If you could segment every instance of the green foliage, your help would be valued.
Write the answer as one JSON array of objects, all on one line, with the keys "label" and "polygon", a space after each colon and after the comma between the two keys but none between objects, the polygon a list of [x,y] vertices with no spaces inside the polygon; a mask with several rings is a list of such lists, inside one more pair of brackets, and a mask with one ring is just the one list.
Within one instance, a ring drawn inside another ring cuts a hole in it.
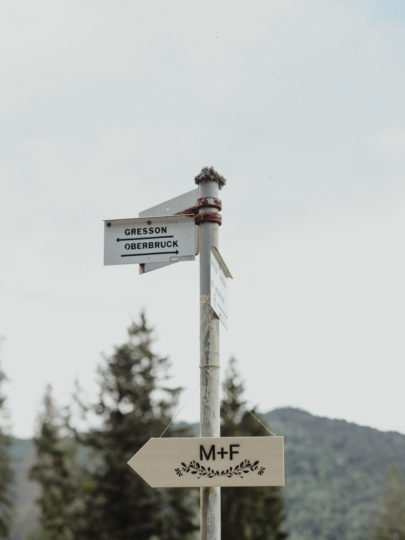
[{"label": "green foliage", "polygon": [[2,391],[2,386],[5,380],[5,374],[0,370],[0,417],[2,421],[0,425],[0,538],[7,538],[10,530],[12,513],[12,508],[11,489],[13,484],[14,474],[11,462],[9,451],[11,443],[11,439],[6,425],[5,396]]},{"label": "green foliage", "polygon": [[[289,536],[282,528],[285,520],[284,505],[281,489],[274,487],[250,487],[248,488],[223,488],[221,492],[222,540],[283,540]],[[221,436],[259,436],[268,435],[266,429],[246,410],[243,398],[244,388],[236,368],[235,360],[231,359],[224,385],[225,395],[221,405],[221,417],[222,421]],[[256,415],[256,411],[251,411]]]},{"label": "green foliage", "polygon": [[[138,324],[132,324],[128,331],[128,341],[115,349],[111,356],[105,358],[103,364],[99,369],[99,395],[96,403],[82,408],[88,417],[97,416],[97,427],[92,427],[82,433],[75,432],[79,442],[85,448],[88,466],[82,489],[84,511],[81,530],[77,534],[76,539],[119,540],[139,540],[157,538],[162,540],[189,539],[195,530],[195,504],[189,490],[153,490],[128,467],[127,461],[149,438],[158,436],[169,423],[180,389],[167,387],[168,371],[168,360],[152,353],[152,333],[143,314]],[[181,434],[172,429],[167,434]]]},{"label": "green foliage", "polygon": [[275,432],[285,436],[287,526],[292,540],[369,540],[369,524],[375,501],[380,497],[387,465],[396,462],[403,472],[405,471],[405,436],[394,432],[381,432],[371,428],[360,426],[340,420],[316,417],[304,411],[291,408],[283,408],[268,413],[264,417]]},{"label": "green foliage", "polygon": [[375,511],[371,521],[370,534],[372,540],[405,540],[405,478],[402,474],[398,466],[394,463],[388,471],[385,481],[384,493],[379,505]]},{"label": "green foliage", "polygon": [[43,529],[39,529],[29,534],[28,533],[27,540],[53,540],[54,538],[53,533],[49,533],[45,530]]},{"label": "green foliage", "polygon": [[34,440],[34,444],[36,452],[36,460],[30,470],[30,478],[39,484],[41,488],[40,496],[36,500],[40,510],[40,521],[41,529],[31,536],[32,539],[55,540],[73,540],[74,525],[75,521],[73,514],[74,504],[77,493],[75,478],[75,448],[70,440],[62,434],[64,422],[53,400],[51,387],[48,385],[44,398],[44,410],[40,416],[38,432]]},{"label": "green foliage", "polygon": [[[294,408],[281,408],[262,416],[274,432],[285,436],[286,486],[283,491],[287,505],[287,528],[290,540],[370,540],[368,532],[371,517],[375,511],[375,501],[381,498],[387,466],[391,463],[397,463],[404,476],[405,470],[405,435],[392,432],[383,432],[342,421],[318,417]],[[25,479],[25,471],[32,459],[31,440],[12,439],[11,455],[16,467],[16,476],[21,479],[16,486],[19,513],[10,540],[21,540],[26,538],[27,531],[35,527],[33,509],[34,487]],[[198,436],[198,425],[193,425],[193,435]],[[81,459],[88,463],[88,457],[80,451]],[[229,488],[224,488],[221,495],[225,495]]]}]

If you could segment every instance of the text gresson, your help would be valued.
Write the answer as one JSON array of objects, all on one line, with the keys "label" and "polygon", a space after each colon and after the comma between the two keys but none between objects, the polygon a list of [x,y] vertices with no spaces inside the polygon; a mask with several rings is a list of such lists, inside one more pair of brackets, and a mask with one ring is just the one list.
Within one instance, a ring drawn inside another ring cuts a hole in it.
[{"label": "text gresson", "polygon": [[149,227],[131,228],[126,228],[123,233],[127,236],[133,236],[150,235],[167,234],[167,227],[165,226],[157,226],[153,227]]}]

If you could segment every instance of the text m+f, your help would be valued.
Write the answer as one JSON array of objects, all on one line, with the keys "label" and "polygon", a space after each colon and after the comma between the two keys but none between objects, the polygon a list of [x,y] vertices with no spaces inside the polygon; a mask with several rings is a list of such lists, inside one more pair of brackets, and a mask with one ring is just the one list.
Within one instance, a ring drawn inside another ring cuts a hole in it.
[{"label": "text m+f", "polygon": [[211,445],[207,451],[204,446],[205,445],[200,445],[200,459],[201,461],[205,459],[208,460],[216,460],[217,455],[222,459],[226,458],[224,457],[229,455],[229,459],[232,460],[234,455],[239,454],[239,451],[235,449],[241,446],[238,444],[230,444],[228,452],[222,447],[218,450],[215,445]]}]

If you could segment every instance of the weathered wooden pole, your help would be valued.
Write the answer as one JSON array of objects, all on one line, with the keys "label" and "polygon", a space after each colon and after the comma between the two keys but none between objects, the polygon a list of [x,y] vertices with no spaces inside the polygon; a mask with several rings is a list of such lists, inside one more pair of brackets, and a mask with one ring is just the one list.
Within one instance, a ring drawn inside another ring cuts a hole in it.
[{"label": "weathered wooden pole", "polygon": [[[226,181],[213,168],[204,168],[194,181],[199,185],[198,213],[196,217],[196,224],[200,226],[200,437],[220,437],[220,395],[219,372],[220,363],[219,354],[219,320],[210,305],[211,273],[211,247],[218,247],[218,229],[221,224],[221,203],[218,197],[218,192]],[[221,540],[221,520],[220,487],[202,487],[200,491],[201,540]]]}]

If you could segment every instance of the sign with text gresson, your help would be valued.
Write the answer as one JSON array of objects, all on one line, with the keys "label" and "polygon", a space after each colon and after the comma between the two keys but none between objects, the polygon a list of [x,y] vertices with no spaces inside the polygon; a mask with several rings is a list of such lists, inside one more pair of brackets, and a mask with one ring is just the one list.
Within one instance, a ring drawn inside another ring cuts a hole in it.
[{"label": "sign with text gresson", "polygon": [[200,438],[196,437],[184,438],[151,438],[127,463],[152,487],[183,487],[246,486],[281,486],[285,485],[284,472],[284,437],[266,436],[264,437],[246,437]]},{"label": "sign with text gresson", "polygon": [[185,216],[176,216],[141,218],[114,220],[106,220],[104,228],[104,265],[167,262],[174,262],[194,259],[196,252],[196,238],[194,216],[183,215]]},{"label": "sign with text gresson", "polygon": [[210,304],[212,308],[225,327],[228,328],[228,300],[227,279],[232,277],[230,272],[219,252],[215,247],[211,247],[211,279],[210,300]]}]

